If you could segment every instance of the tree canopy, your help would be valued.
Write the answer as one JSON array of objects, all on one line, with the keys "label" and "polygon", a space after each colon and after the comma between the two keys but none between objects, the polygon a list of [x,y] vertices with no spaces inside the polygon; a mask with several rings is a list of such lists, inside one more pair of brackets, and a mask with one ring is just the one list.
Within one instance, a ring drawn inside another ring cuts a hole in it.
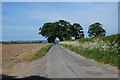
[{"label": "tree canopy", "polygon": [[106,35],[106,29],[105,31],[102,27],[102,26],[103,25],[98,22],[95,23],[89,26],[88,35],[91,37],[104,36]]},{"label": "tree canopy", "polygon": [[[73,38],[74,37],[76,39],[84,38],[84,32],[82,26],[78,23],[69,24],[71,23],[69,22],[64,20],[60,20],[52,23],[50,22],[44,24],[43,26],[39,28],[39,35],[40,33],[43,37],[47,38],[48,42],[51,43],[55,42],[56,37],[61,41],[65,40],[69,40]],[[103,27],[101,23],[97,22],[89,26],[88,34],[90,38],[91,37],[104,36],[106,35],[106,30],[103,29],[102,27]]]},{"label": "tree canopy", "polygon": [[75,37],[75,39],[83,38],[84,36],[83,29],[79,23],[74,23],[71,28],[72,28],[72,33],[73,31],[72,35],[73,33],[73,37]]},{"label": "tree canopy", "polygon": [[52,22],[46,23],[41,27],[39,29],[40,32],[38,33],[40,34],[44,37],[47,38],[48,42],[52,43],[53,41],[54,43],[57,36],[60,41],[66,40],[68,40],[72,39],[73,36],[75,39],[83,38],[84,36],[84,34],[83,29],[79,23],[75,23],[72,25],[73,24],[69,24],[71,23],[64,20],[59,20],[59,21],[51,23]]}]

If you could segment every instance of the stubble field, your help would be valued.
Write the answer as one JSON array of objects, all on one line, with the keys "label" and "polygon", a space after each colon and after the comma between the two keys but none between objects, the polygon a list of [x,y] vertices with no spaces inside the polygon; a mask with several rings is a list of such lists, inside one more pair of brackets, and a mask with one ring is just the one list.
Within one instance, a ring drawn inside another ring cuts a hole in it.
[{"label": "stubble field", "polygon": [[6,75],[14,73],[19,70],[16,69],[19,69],[23,67],[29,63],[31,62],[27,61],[30,59],[32,55],[33,55],[43,47],[47,45],[47,43],[42,43],[40,44],[3,44],[2,47],[2,54],[1,52],[2,58],[2,74]]}]

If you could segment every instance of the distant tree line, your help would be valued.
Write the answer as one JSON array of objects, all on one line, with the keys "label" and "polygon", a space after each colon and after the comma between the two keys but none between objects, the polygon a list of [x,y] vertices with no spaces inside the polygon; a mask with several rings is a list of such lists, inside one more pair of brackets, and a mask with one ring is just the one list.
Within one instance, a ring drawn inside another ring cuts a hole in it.
[{"label": "distant tree line", "polygon": [[42,41],[4,41],[0,42],[0,43],[5,44],[31,44],[38,43],[42,43]]},{"label": "distant tree line", "polygon": [[[69,22],[64,20],[60,20],[52,23],[50,22],[46,23],[45,22],[43,26],[39,28],[39,35],[40,33],[43,37],[47,38],[48,42],[51,43],[55,42],[56,37],[61,41],[73,39],[71,38],[74,37],[76,39],[84,38],[84,32],[82,26],[78,23],[69,24],[71,23]],[[102,28],[102,24],[101,24],[98,22],[95,23],[89,26],[88,35],[91,37],[101,36],[105,36],[106,35],[106,31]]]}]

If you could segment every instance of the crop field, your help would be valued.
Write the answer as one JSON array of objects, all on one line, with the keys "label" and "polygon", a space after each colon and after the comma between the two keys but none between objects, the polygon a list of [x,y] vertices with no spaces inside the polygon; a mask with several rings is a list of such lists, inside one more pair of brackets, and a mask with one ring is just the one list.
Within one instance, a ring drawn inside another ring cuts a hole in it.
[{"label": "crop field", "polygon": [[22,66],[23,65],[25,65],[30,62],[28,61],[29,59],[33,55],[43,47],[47,45],[47,43],[42,43],[38,44],[2,44],[2,54],[1,52],[2,56],[2,70],[3,74],[8,74],[18,70],[14,69],[14,67],[20,68],[18,67],[20,67],[19,64]]}]

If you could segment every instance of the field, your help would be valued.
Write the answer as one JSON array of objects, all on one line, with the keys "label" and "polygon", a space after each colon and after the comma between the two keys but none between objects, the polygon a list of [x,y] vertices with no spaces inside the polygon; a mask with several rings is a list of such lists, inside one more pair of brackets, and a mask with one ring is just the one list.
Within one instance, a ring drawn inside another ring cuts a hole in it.
[{"label": "field", "polygon": [[8,74],[13,73],[23,66],[24,66],[29,63],[31,62],[27,61],[30,59],[32,55],[33,55],[43,47],[47,45],[47,43],[41,43],[39,44],[3,44],[2,47],[2,54],[1,52],[2,56],[2,70],[3,74]]},{"label": "field", "polygon": [[2,74],[2,45],[0,43],[0,74]]}]

